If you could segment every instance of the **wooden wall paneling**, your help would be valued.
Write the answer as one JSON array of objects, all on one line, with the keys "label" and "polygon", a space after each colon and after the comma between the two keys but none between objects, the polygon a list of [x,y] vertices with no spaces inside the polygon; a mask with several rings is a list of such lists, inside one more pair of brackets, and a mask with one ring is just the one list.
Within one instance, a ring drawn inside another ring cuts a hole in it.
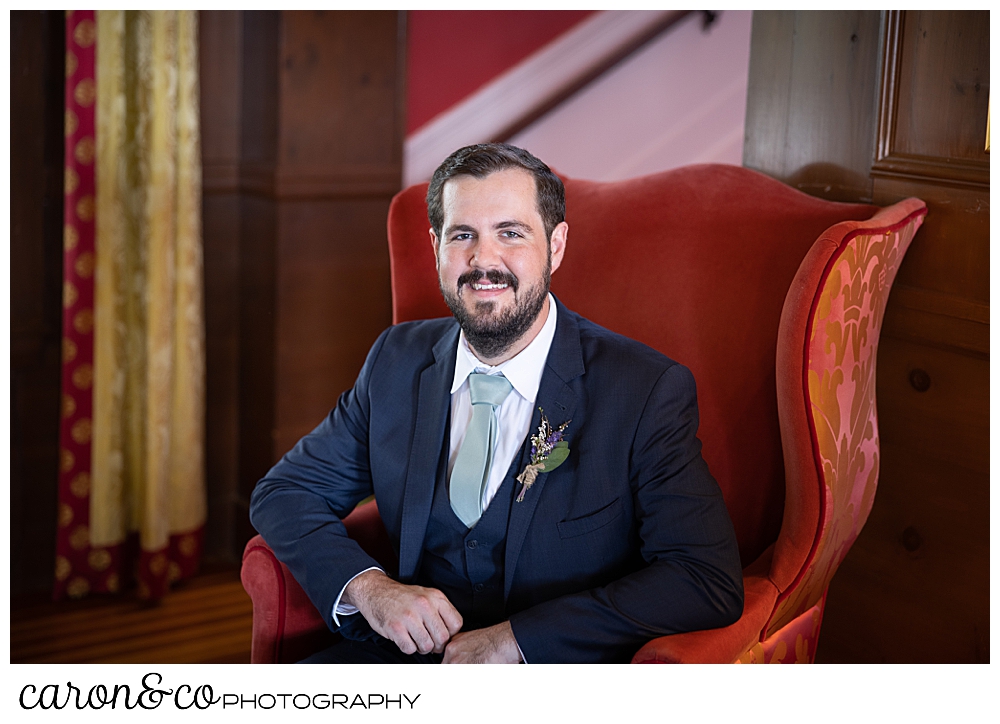
[{"label": "wooden wall paneling", "polygon": [[277,306],[274,458],[281,455],[325,417],[343,391],[352,386],[371,344],[392,319],[386,224],[389,200],[401,187],[403,109],[400,104],[404,50],[400,35],[401,12],[310,11],[282,13],[280,60],[280,124],[276,194],[279,200],[276,289]]},{"label": "wooden wall paneling", "polygon": [[989,362],[983,358],[883,336],[879,349],[878,380],[881,457],[879,487],[869,520],[831,583],[818,652],[821,661],[915,663],[989,662],[989,408],[985,393],[989,383]]},{"label": "wooden wall paneling", "polygon": [[241,151],[242,81],[242,13],[238,11],[201,11],[199,15],[200,48],[201,136],[203,179],[203,230],[206,348],[206,482],[208,503],[204,559],[231,562],[240,560],[234,541],[235,514],[233,502],[237,497],[239,421],[239,255],[240,221],[239,172]]},{"label": "wooden wall paneling", "polygon": [[[877,380],[882,453],[879,486],[869,520],[830,585],[817,658],[819,662],[975,662],[989,659],[988,391],[989,386],[989,160],[983,150],[989,83],[988,13],[891,11],[866,13],[840,12],[754,13],[744,163],[814,195],[837,200],[869,200],[884,206],[913,195],[926,201],[929,213],[902,264],[888,302],[879,353]],[[857,37],[849,46],[843,37],[849,26]]]},{"label": "wooden wall paneling", "polygon": [[877,11],[812,12],[808,11],[754,11],[753,18],[743,165],[763,172],[811,195],[838,201],[872,201],[872,187],[869,172],[874,144],[880,33],[880,17]]},{"label": "wooden wall paneling", "polygon": [[871,517],[831,585],[819,657],[831,660],[916,662],[988,662],[989,658],[989,161],[983,150],[989,83],[987,13],[890,11],[885,14],[879,133],[872,171],[874,202],[884,206],[911,195],[925,199],[928,216],[902,264],[887,309],[879,355],[878,388],[882,456],[879,485]]},{"label": "wooden wall paneling", "polygon": [[[895,72],[889,87],[894,86],[895,96],[892,105],[889,154],[947,164],[955,169],[961,179],[969,178],[988,183],[988,157],[983,144],[970,144],[968,140],[985,136],[984,119],[987,111],[989,92],[989,12],[892,11],[887,32],[898,35],[893,41],[898,47],[898,62],[886,64]],[[950,178],[938,169],[933,178]]]},{"label": "wooden wall paneling", "polygon": [[986,117],[989,94],[989,12],[938,12],[888,11],[885,22],[882,67],[882,86],[877,153],[871,172],[875,179],[876,203],[887,204],[914,194],[928,202],[928,220],[900,269],[899,283],[968,298],[989,305],[988,253],[989,201],[989,157],[984,150]]},{"label": "wooden wall paneling", "polygon": [[11,11],[10,16],[11,61],[10,114],[10,305],[11,342],[10,455],[10,584],[13,597],[51,590],[54,569],[59,449],[63,228],[63,93],[65,73],[65,14],[61,11]]},{"label": "wooden wall paneling", "polygon": [[322,420],[355,378],[374,339],[392,321],[386,219],[390,198],[400,189],[405,88],[405,12],[252,12],[243,12],[243,63],[240,160],[238,492],[236,496],[237,548],[253,533],[247,517],[249,496],[256,482],[283,453]]},{"label": "wooden wall paneling", "polygon": [[332,178],[349,177],[353,188],[360,183],[381,182],[391,188],[398,184],[397,174],[401,165],[401,142],[398,136],[400,111],[397,107],[397,75],[400,69],[398,49],[400,14],[392,12],[336,11],[283,12],[281,58],[280,159],[283,172],[300,177]]},{"label": "wooden wall paneling", "polygon": [[960,186],[950,181],[946,183],[897,177],[887,178],[876,177],[874,185],[875,203],[886,206],[908,196],[915,196],[927,202],[928,214],[924,224],[903,261],[896,282],[907,288],[917,288],[934,292],[944,296],[954,296],[985,308],[989,306],[989,221],[990,199],[989,188],[976,185]]},{"label": "wooden wall paneling", "polygon": [[281,319],[277,339],[277,390],[274,456],[280,456],[320,422],[336,404],[340,394],[352,386],[370,348],[381,331],[391,323],[388,253],[385,228],[390,196],[378,198],[334,199],[307,201],[290,201],[282,204],[280,227],[283,238],[295,241],[281,246],[278,285]]},{"label": "wooden wall paneling", "polygon": [[281,12],[273,11],[243,11],[243,18],[240,170],[239,331],[239,430],[238,489],[234,507],[236,522],[236,547],[242,550],[242,546],[254,533],[249,521],[249,496],[256,482],[273,462],[276,303],[275,278],[277,223],[277,203],[273,190],[277,164],[279,96],[278,57]]}]

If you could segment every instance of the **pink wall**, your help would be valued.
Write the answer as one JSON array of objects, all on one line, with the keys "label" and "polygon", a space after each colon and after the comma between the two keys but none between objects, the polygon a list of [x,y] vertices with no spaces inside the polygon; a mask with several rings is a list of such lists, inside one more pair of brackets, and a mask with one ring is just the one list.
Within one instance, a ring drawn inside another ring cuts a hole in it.
[{"label": "pink wall", "polygon": [[720,11],[713,26],[703,30],[701,13],[693,13],[592,84],[510,139],[511,143],[526,148],[555,169],[571,177],[611,182],[696,163],[724,163],[741,166],[748,77],[752,15],[751,11]]},{"label": "pink wall", "polygon": [[504,71],[518,63],[590,15],[594,11],[410,11],[408,15],[408,41],[407,136],[440,113],[446,110]]}]

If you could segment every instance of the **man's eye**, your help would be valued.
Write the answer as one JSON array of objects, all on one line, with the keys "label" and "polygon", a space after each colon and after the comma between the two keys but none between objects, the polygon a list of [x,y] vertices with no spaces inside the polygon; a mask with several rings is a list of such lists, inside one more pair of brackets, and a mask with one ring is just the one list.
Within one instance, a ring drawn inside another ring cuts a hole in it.
[{"label": "man's eye", "polygon": [[472,233],[460,233],[453,236],[452,239],[454,241],[461,241],[468,240],[472,238]]},{"label": "man's eye", "polygon": [[521,235],[515,231],[511,230],[506,230],[501,233],[501,237],[508,238],[521,238]]}]

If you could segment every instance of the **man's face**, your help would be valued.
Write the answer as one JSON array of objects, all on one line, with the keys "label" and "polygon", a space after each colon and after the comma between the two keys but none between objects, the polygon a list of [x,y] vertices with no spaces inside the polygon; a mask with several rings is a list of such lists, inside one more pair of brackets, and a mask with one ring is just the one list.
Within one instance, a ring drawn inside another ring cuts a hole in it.
[{"label": "man's face", "polygon": [[442,195],[444,217],[441,239],[431,230],[442,294],[476,352],[486,360],[496,360],[515,347],[513,355],[531,340],[544,323],[539,314],[545,306],[550,274],[560,266],[565,248],[567,225],[563,221],[554,229],[550,240],[546,239],[544,225],[537,208],[535,180],[530,173],[521,169],[506,169],[480,179],[467,175],[456,176],[445,183]]}]

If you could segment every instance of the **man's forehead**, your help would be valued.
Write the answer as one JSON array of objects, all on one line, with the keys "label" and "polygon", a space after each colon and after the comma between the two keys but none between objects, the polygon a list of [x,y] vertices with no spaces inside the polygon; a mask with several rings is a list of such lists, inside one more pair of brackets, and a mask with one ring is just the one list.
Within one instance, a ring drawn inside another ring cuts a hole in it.
[{"label": "man's forehead", "polygon": [[497,171],[485,176],[479,177],[469,174],[459,174],[447,180],[442,188],[442,198],[445,214],[459,204],[466,202],[478,205],[516,201],[529,203],[537,212],[537,189],[534,176],[527,170],[515,167]]}]

